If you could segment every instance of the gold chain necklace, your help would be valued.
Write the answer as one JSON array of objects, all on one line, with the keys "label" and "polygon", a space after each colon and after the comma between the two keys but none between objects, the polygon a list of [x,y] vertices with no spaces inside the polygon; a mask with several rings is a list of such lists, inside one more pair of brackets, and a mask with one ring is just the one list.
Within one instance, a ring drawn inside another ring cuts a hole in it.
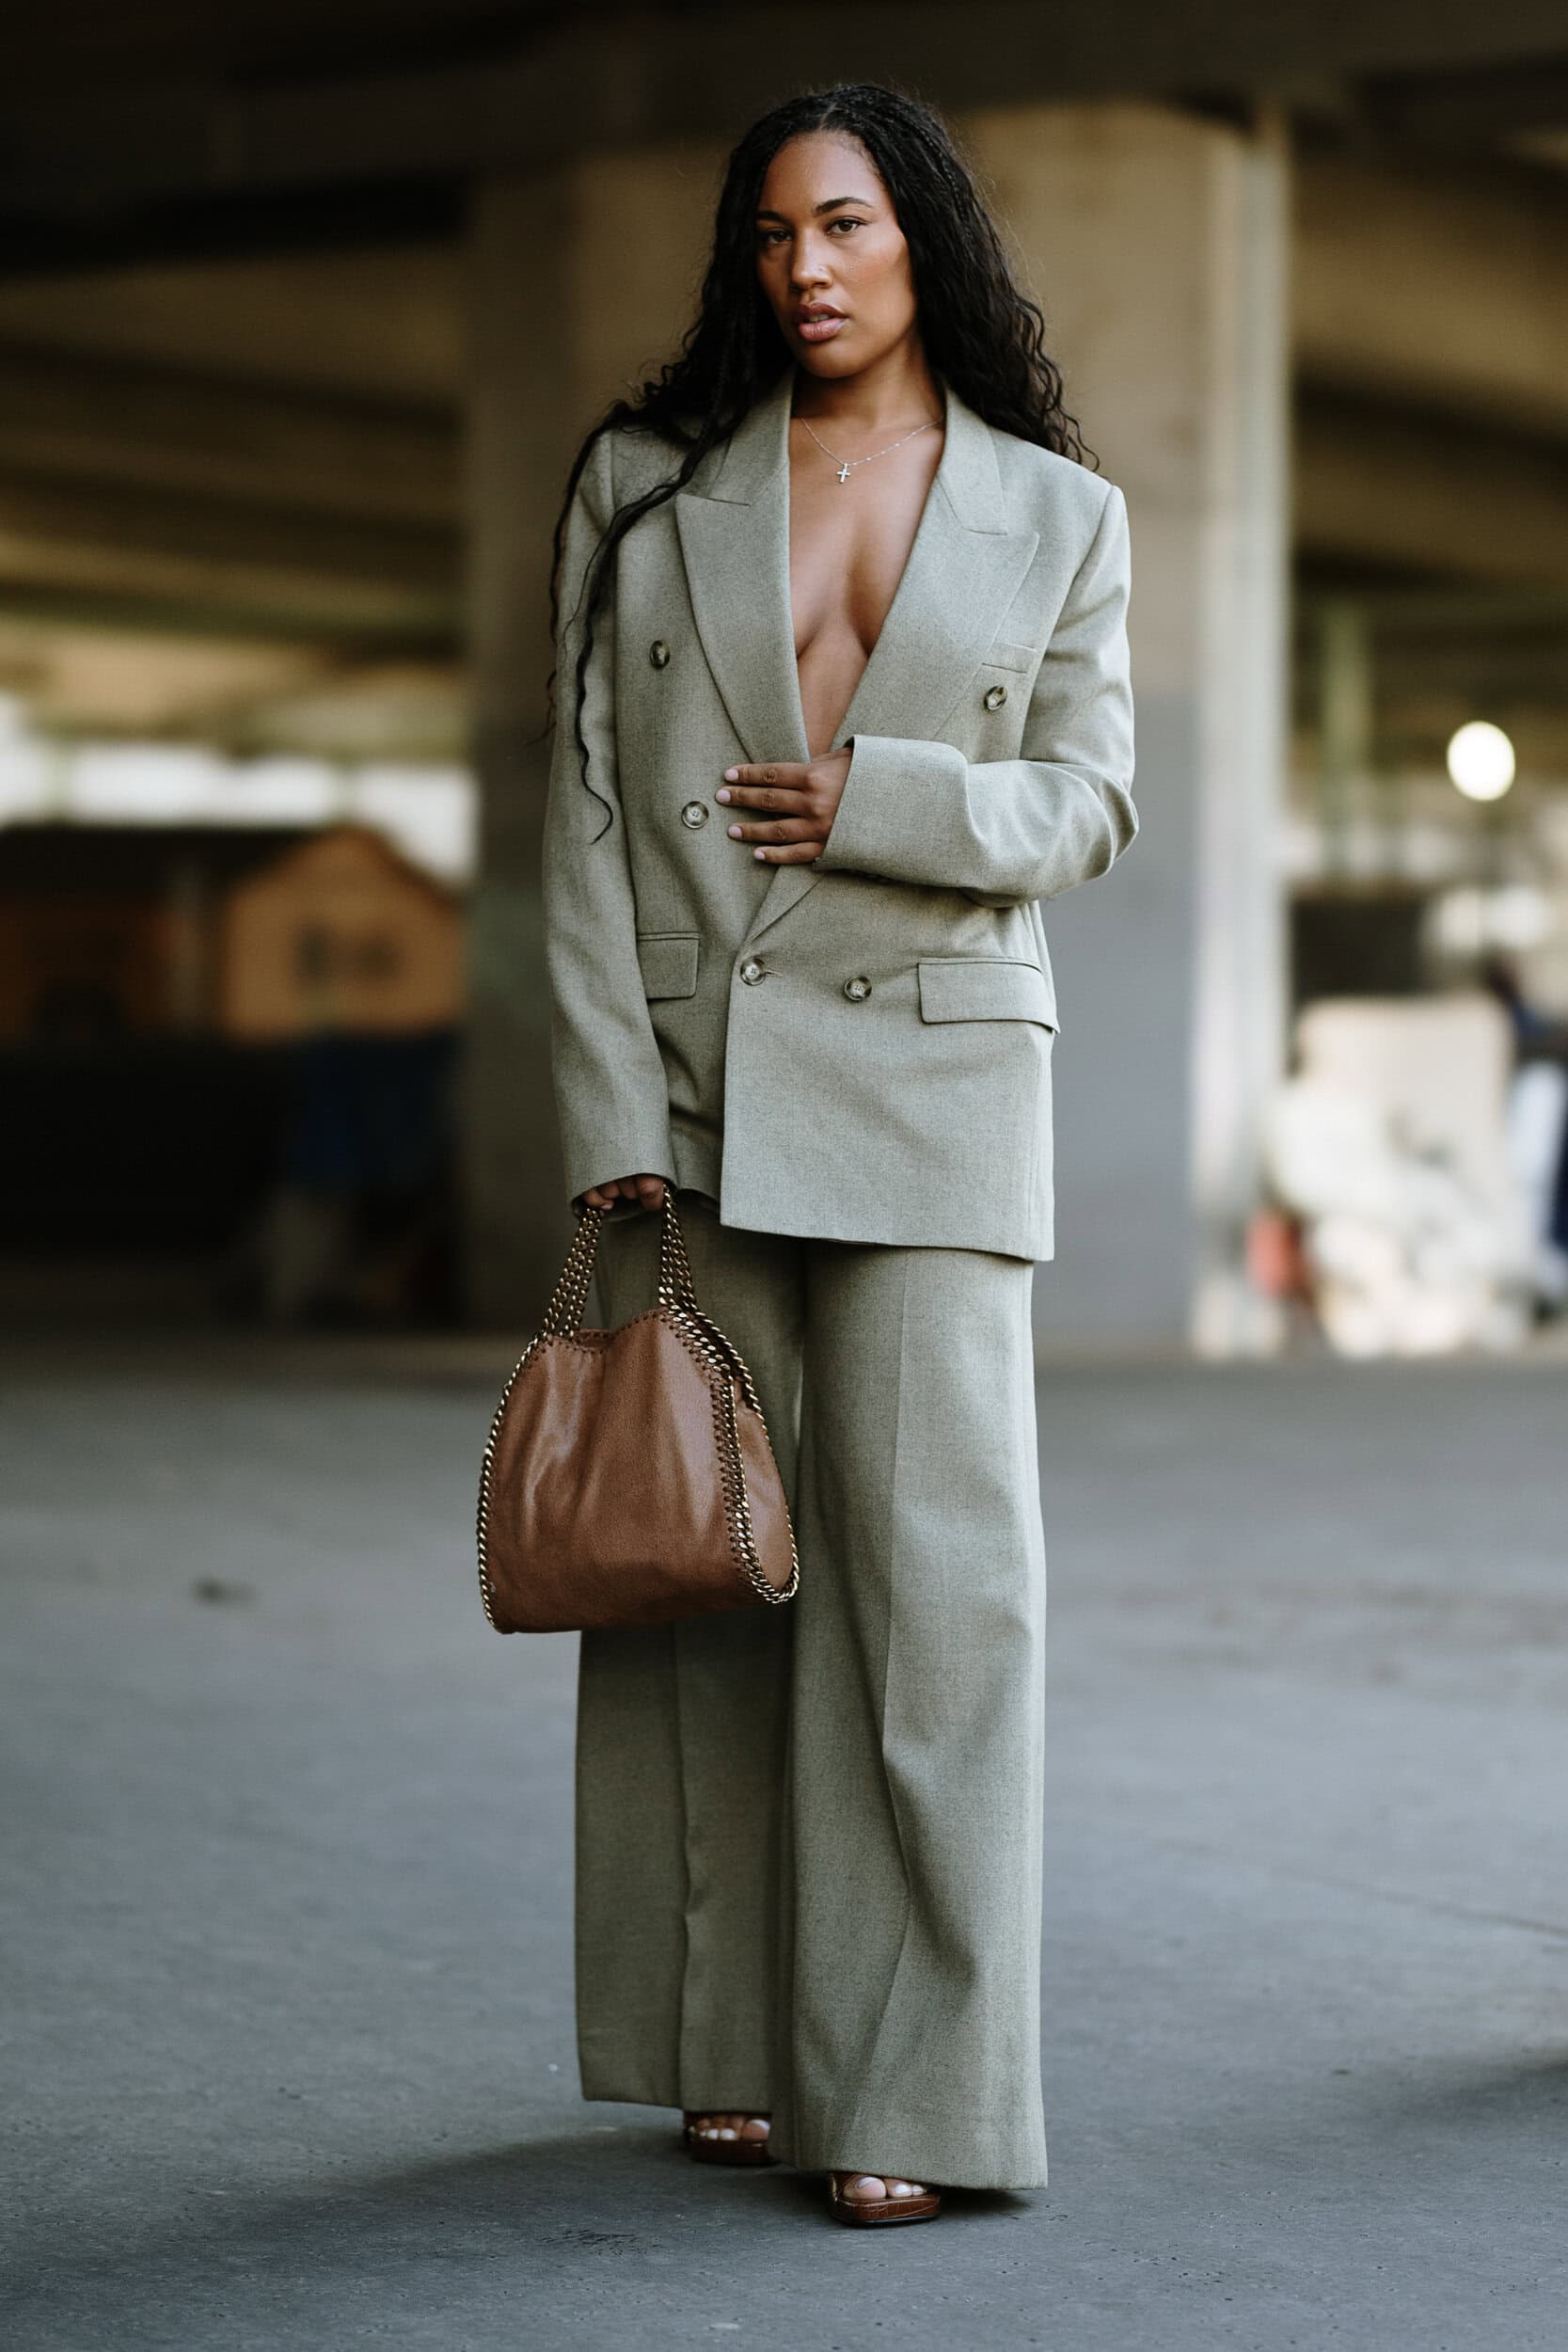
[{"label": "gold chain necklace", "polygon": [[837,469],[836,478],[841,485],[847,484],[851,471],[882,456],[904,445],[923,432],[935,428],[936,420],[928,420],[882,449],[853,460],[846,458],[829,449],[816,434],[804,415],[798,417],[816,445],[833,460]]}]

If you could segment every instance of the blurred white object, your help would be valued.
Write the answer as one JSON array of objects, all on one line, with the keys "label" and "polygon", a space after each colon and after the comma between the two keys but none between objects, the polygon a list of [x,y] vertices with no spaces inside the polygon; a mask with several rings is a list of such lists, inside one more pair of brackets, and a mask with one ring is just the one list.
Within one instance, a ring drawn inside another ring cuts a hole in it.
[{"label": "blurred white object", "polygon": [[1533,883],[1515,883],[1485,888],[1467,882],[1443,892],[1428,904],[1426,928],[1432,945],[1442,954],[1459,958],[1477,957],[1496,950],[1513,955],[1529,954],[1553,936],[1559,917],[1552,898]]},{"label": "blurred white object", "polygon": [[1528,1208],[1505,1145],[1513,1046],[1507,1017],[1489,996],[1466,994],[1418,1000],[1335,1000],[1308,1008],[1297,1024],[1299,1072],[1276,1098],[1265,1142],[1271,1177],[1283,1201],[1304,1219],[1319,1313],[1332,1344],[1348,1355],[1426,1355],[1473,1345],[1503,1349],[1519,1344],[1528,1328],[1533,1251]]},{"label": "blurred white object", "polygon": [[1568,1298],[1568,1255],[1549,1235],[1568,1119],[1568,1072],[1556,1062],[1539,1061],[1527,1064],[1515,1076],[1509,1099],[1506,1131],[1506,1152],[1523,1199],[1534,1249],[1534,1282],[1538,1296],[1554,1306]]},{"label": "blurred white object", "polygon": [[1447,747],[1447,768],[1451,782],[1460,792],[1473,801],[1486,803],[1499,799],[1512,787],[1516,772],[1514,749],[1510,738],[1500,727],[1482,720],[1462,724],[1451,737]]}]

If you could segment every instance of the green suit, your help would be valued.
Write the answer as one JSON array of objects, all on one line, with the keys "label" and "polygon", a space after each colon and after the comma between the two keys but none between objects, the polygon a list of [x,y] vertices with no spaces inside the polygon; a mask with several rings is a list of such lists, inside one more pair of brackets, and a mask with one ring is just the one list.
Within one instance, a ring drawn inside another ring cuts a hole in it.
[{"label": "green suit", "polygon": [[[802,1591],[791,1606],[583,1641],[578,1724],[578,2027],[586,2096],[773,2112],[778,2153],[802,2166],[887,2169],[946,2185],[1024,2187],[1045,2177],[1037,2034],[1044,1573],[1036,1461],[1029,1299],[1033,1260],[1051,1251],[1050,1066],[1056,1006],[1037,900],[1103,870],[1132,837],[1125,516],[1119,492],[1081,469],[989,427],[948,394],[944,450],[897,595],[839,735],[854,755],[826,853],[812,866],[768,868],[729,837],[714,796],[729,763],[806,757],[788,600],[788,373],[686,491],[630,532],[587,673],[585,787],[569,722],[557,739],[545,881],[559,1102],[570,1192],[646,1169],[678,1184],[700,1300],[751,1362],[795,1510]],[[666,444],[625,432],[596,446],[568,524],[559,672],[569,715],[583,567],[613,506],[674,469]],[[635,1217],[604,1236],[605,1312],[618,1323],[652,1301],[655,1226]]]}]

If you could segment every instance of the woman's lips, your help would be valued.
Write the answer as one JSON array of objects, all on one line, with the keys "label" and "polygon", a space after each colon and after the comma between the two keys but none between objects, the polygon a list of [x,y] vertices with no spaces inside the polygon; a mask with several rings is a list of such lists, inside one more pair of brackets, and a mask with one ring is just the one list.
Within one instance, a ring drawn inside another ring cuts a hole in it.
[{"label": "woman's lips", "polygon": [[797,320],[797,332],[803,341],[814,343],[824,342],[833,338],[847,322],[841,314],[825,314],[814,317],[801,317]]}]

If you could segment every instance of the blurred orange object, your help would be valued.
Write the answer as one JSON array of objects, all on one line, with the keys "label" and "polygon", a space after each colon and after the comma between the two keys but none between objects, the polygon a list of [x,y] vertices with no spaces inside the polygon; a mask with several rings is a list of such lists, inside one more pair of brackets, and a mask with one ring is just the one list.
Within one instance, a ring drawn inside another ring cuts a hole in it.
[{"label": "blurred orange object", "polygon": [[1311,1279],[1304,1249],[1300,1221],[1276,1208],[1258,1211],[1247,1225],[1246,1260],[1248,1277],[1254,1288],[1266,1296],[1307,1298],[1311,1295]]}]

